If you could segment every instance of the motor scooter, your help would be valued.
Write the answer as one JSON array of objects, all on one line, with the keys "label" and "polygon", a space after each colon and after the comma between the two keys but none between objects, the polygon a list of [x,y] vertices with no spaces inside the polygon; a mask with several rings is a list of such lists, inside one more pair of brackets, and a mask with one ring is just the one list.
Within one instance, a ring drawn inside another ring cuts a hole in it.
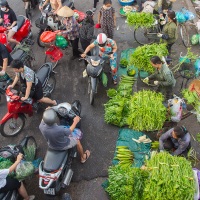
[{"label": "motor scooter", "polygon": [[[21,132],[24,127],[25,123],[25,114],[27,114],[30,118],[33,114],[33,107],[37,109],[38,107],[38,103],[34,99],[30,98],[24,101],[21,101],[21,99],[19,95],[17,95],[17,91],[9,88],[5,90],[4,88],[0,88],[0,93],[3,94],[5,93],[6,95],[8,112],[5,115],[1,120],[0,123],[0,133],[5,137],[12,137],[17,135]],[[54,72],[52,70],[52,63],[45,63],[40,67],[36,73],[37,78],[41,81],[42,85],[43,91],[44,96],[48,96],[52,93],[54,89],[56,84],[56,80],[54,76]]]},{"label": "motor scooter", "polygon": [[[35,138],[32,136],[25,136],[18,145],[8,145],[4,147],[0,148],[0,156],[4,158],[8,159],[12,162],[15,162],[17,155],[20,153],[24,154],[23,148],[29,148],[29,146],[35,147],[34,150],[35,150],[34,154],[36,155],[37,149],[37,144]],[[8,192],[2,193],[0,193],[0,199],[3,200],[19,200],[20,198],[20,196],[17,190],[13,190]]]},{"label": "motor scooter", "polygon": [[[55,150],[48,148],[45,156],[44,161],[41,162],[39,166],[39,188],[40,188],[45,192],[43,193],[47,195],[56,196],[57,195],[61,188],[65,188],[66,187],[70,184],[72,176],[73,176],[73,171],[71,167],[73,159],[77,156],[77,152],[76,147],[73,147],[73,148],[61,151]],[[73,118],[76,116],[80,116],[81,110],[81,106],[80,102],[76,100],[72,104],[66,103],[68,102],[60,103],[59,105],[51,107],[56,111],[56,112],[60,120],[60,124],[63,125],[68,125],[70,126],[73,122]],[[77,126],[80,127],[80,124]],[[64,198],[67,199],[71,199],[69,198]]]},{"label": "motor scooter", "polygon": [[[84,58],[88,63],[87,67],[86,68],[86,73],[88,77],[88,93],[90,96],[90,104],[93,105],[94,101],[95,92],[96,94],[97,92],[98,84],[101,80],[102,73],[104,73],[104,70],[105,60],[100,57],[99,54],[99,47],[94,47],[91,52],[91,56],[87,56]],[[111,54],[112,54],[112,52],[108,53]]]},{"label": "motor scooter", "polygon": [[[26,38],[31,39],[32,35],[31,28],[31,21],[29,19],[22,15],[19,15],[17,18],[17,22],[18,28],[17,32],[14,34],[13,38],[19,42],[21,42]],[[10,53],[13,49],[13,48],[9,43],[7,39],[7,36],[5,32],[7,31],[7,28],[2,26],[0,26],[0,43],[4,44],[7,48]]]}]

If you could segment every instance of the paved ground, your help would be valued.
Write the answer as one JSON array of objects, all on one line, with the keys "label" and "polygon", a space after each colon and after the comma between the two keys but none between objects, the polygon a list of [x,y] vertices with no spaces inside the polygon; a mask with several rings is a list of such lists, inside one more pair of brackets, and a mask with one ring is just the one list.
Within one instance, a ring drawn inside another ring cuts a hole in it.
[{"label": "paved ground", "polygon": [[[57,85],[52,97],[64,101],[71,102],[76,99],[80,100],[82,104],[82,131],[84,132],[84,136],[82,142],[84,149],[88,148],[91,152],[91,157],[84,165],[80,163],[78,158],[73,165],[74,173],[72,185],[63,192],[69,192],[72,196],[73,200],[107,200],[108,198],[101,186],[101,183],[107,178],[107,171],[112,159],[118,132],[118,127],[105,124],[103,117],[104,113],[103,104],[107,102],[106,89],[100,86],[95,101],[94,106],[89,106],[89,98],[87,94],[87,83],[86,79],[82,78],[82,72],[84,69],[84,64],[77,61],[70,61],[68,56],[71,56],[71,49],[67,49],[67,55],[62,60],[56,70]],[[21,134],[14,138],[5,138],[0,135],[1,145],[6,145],[12,143],[16,143],[26,135],[33,135],[36,139],[39,146],[38,156],[44,157],[47,146],[46,142],[43,138],[38,128],[42,115],[42,110],[31,118],[27,118],[25,128]],[[117,1],[113,1],[113,6],[115,7],[117,14],[117,25],[120,29],[115,31],[115,39],[118,45],[118,55],[120,55],[121,50],[131,47],[137,47],[138,45],[134,40],[132,33],[125,23],[125,18],[123,18],[117,13],[120,7]],[[26,182],[29,193],[36,195],[36,200],[41,200],[45,199],[43,193],[38,187],[38,177],[36,177],[31,181]],[[200,125],[197,124],[195,116],[191,116],[186,120],[180,123],[185,124],[191,133],[195,134],[199,132]],[[174,63],[176,63],[180,53],[181,52],[185,53],[186,51],[180,40],[172,47]],[[44,63],[44,49],[39,48],[36,43],[33,48],[36,55],[37,63],[36,69]],[[89,0],[85,0],[80,3],[76,0],[75,7],[79,10],[85,11],[89,8],[92,8],[93,1]],[[18,14],[24,14],[22,0],[10,1],[9,2],[11,6],[16,12]],[[35,26],[34,22],[39,16],[39,11],[36,10],[33,17],[33,29],[34,38],[36,38],[38,29]],[[6,111],[6,103],[4,99],[0,106],[0,117],[2,117]],[[183,1],[178,1],[173,8],[176,10],[185,5]],[[192,48],[197,54],[199,50],[199,46]],[[98,12],[96,10],[95,17],[96,22]],[[114,87],[110,81],[109,83],[109,87]],[[103,2],[102,1],[98,5],[98,10]],[[139,81],[138,83],[138,88],[142,87]],[[180,79],[177,85],[177,89],[180,85]],[[199,144],[194,143],[198,149]],[[107,73],[110,69],[106,69]]]}]

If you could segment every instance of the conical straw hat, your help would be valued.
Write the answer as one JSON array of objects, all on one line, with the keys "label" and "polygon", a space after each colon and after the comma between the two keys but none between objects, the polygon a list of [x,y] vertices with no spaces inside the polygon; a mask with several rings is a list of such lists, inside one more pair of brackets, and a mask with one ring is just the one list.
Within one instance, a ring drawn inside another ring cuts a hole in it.
[{"label": "conical straw hat", "polygon": [[63,6],[62,8],[58,10],[57,15],[63,17],[70,17],[74,15],[74,11],[70,8],[66,6]]}]

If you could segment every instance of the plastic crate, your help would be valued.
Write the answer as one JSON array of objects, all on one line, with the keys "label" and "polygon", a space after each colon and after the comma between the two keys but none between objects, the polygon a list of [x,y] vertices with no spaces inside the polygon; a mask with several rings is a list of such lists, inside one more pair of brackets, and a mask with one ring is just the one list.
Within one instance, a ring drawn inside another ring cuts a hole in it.
[{"label": "plastic crate", "polygon": [[133,4],[135,0],[131,0],[128,2],[123,2],[119,0],[118,1],[121,6],[129,6]]},{"label": "plastic crate", "polygon": [[50,48],[45,51],[45,54],[49,57],[52,62],[55,62],[59,60],[63,57],[63,54],[61,50],[59,50],[61,49],[55,46],[53,44]]}]

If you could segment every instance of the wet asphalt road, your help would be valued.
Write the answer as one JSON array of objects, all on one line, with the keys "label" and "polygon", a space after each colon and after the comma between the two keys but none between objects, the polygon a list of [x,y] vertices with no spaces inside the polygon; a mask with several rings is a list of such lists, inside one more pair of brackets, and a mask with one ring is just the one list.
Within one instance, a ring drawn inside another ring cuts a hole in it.
[{"label": "wet asphalt road", "polygon": [[[87,80],[81,77],[84,69],[84,63],[76,60],[72,61],[68,59],[71,55],[71,49],[69,48],[56,69],[56,77],[57,83],[56,88],[52,95],[52,98],[62,101],[72,102],[77,99],[81,101],[82,106],[81,123],[82,124],[81,128],[84,134],[82,141],[84,149],[89,149],[91,152],[91,156],[85,164],[80,164],[79,158],[76,159],[73,164],[74,175],[70,187],[61,192],[69,192],[72,196],[74,200],[107,200],[108,198],[106,194],[101,187],[101,184],[107,176],[107,170],[112,160],[119,129],[118,127],[105,124],[104,119],[104,111],[103,104],[107,102],[106,89],[99,85],[98,93],[95,98],[94,106],[90,106],[89,101],[89,97],[87,93]],[[43,157],[47,148],[46,142],[39,131],[38,127],[42,117],[42,109],[39,112],[34,114],[31,118],[27,117],[26,124],[24,129],[21,134],[14,138],[5,138],[0,135],[1,145],[6,145],[12,143],[16,143],[22,139],[25,135],[33,135],[36,139],[39,147],[38,152],[38,156]],[[113,1],[113,6],[115,7],[117,14],[117,26],[119,26],[119,30],[115,32],[115,39],[118,45],[118,55],[120,55],[121,50],[132,47],[136,47],[139,45],[134,41],[133,34],[124,22],[126,18],[122,18],[118,13],[120,7],[117,1]],[[30,194],[36,194],[36,200],[43,200],[45,198],[42,192],[38,187],[38,177],[34,177],[34,179],[26,182],[26,186]],[[194,134],[198,133],[200,127],[197,123],[194,115],[185,120],[180,123],[183,124]],[[35,69],[39,68],[44,62],[44,49],[40,48],[36,42],[33,47],[36,58],[36,64]],[[180,52],[186,52],[180,40],[172,47],[174,63],[179,56]],[[89,0],[85,0],[81,2],[75,1],[75,7],[79,10],[85,11],[89,8],[92,8],[93,1]],[[24,14],[23,5],[21,0],[12,1],[10,0],[9,3],[17,14]],[[37,8],[34,12],[32,23],[33,27],[32,28],[34,39],[36,40],[38,30],[35,26],[34,22],[39,16],[39,12]],[[4,97],[0,106],[0,118],[6,113],[6,101]],[[179,4],[175,4],[175,9],[184,5],[182,0]],[[140,89],[144,86],[138,80],[138,89]],[[199,143],[193,142],[198,151]],[[198,53],[199,48],[194,46],[194,51]],[[110,80],[108,87],[114,87]],[[95,21],[97,21],[97,12],[96,10],[95,17]],[[106,71],[109,76],[109,69],[107,66]],[[99,9],[102,2],[101,0],[97,8]],[[181,79],[177,81],[180,83]],[[178,83],[177,88],[180,86]]]}]

